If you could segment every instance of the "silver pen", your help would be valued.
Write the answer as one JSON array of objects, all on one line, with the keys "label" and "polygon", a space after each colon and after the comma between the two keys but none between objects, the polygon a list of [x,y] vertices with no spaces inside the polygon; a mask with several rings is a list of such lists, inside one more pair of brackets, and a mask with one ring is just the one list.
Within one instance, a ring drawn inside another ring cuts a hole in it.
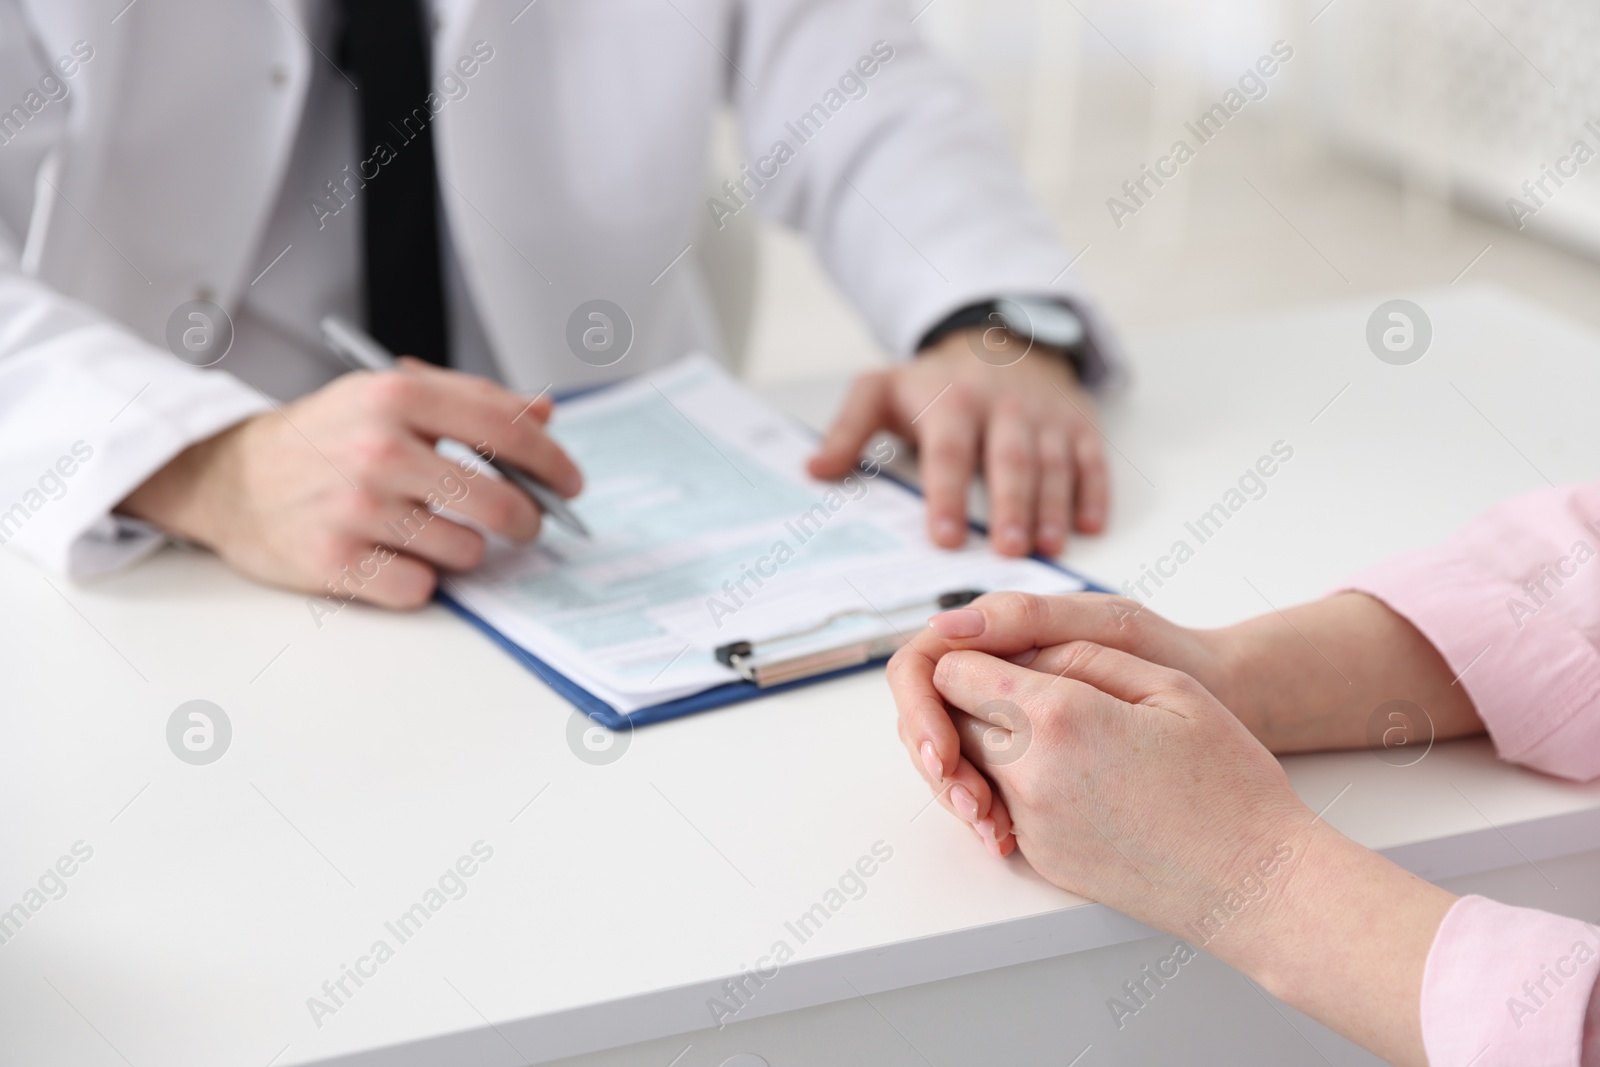
[{"label": "silver pen", "polygon": [[[387,371],[399,367],[395,356],[363,330],[336,316],[328,316],[321,320],[322,337],[329,348],[346,366],[356,370]],[[528,474],[501,462],[489,460],[491,466],[534,499],[543,511],[571,532],[583,538],[591,537],[590,531],[556,491]]]}]

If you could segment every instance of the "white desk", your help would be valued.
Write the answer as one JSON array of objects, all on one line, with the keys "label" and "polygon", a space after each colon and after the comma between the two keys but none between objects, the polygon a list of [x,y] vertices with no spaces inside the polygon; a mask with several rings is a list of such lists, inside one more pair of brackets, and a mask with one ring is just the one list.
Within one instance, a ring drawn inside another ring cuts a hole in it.
[{"label": "white desk", "polygon": [[[710,1025],[706,999],[783,939],[799,951],[736,1017],[738,1023],[866,995],[882,1035],[820,1034],[826,1016],[793,1015],[826,1062],[845,1063],[884,1034],[910,1057],[874,993],[1136,941],[1151,932],[1116,913],[1053,889],[1020,861],[991,862],[965,830],[934,807],[899,747],[881,671],[639,731],[619,762],[591,767],[567,748],[568,707],[478,634],[438,607],[404,617],[351,607],[317,627],[302,598],[250,586],[201,553],[174,550],[117,579],[75,589],[1,553],[4,747],[0,747],[0,908],[8,907],[80,839],[94,854],[0,949],[0,1064],[515,1064],[658,1040],[637,1057],[599,1055],[593,1063],[666,1062],[655,1050],[691,1045],[675,1067],[718,1066],[727,1047],[678,1036]],[[1410,368],[1380,364],[1362,340],[1371,300],[1248,322],[1221,322],[1136,341],[1138,385],[1105,411],[1118,495],[1111,535],[1072,545],[1069,562],[1113,586],[1153,560],[1275,440],[1290,442],[1295,457],[1151,602],[1186,623],[1220,623],[1316,595],[1360,564],[1437,538],[1492,501],[1533,486],[1600,475],[1600,340],[1490,289],[1417,294],[1434,321],[1433,350]],[[1498,764],[1483,743],[1438,746],[1415,767],[1394,768],[1365,753],[1295,758],[1288,767],[1302,796],[1334,825],[1433,879],[1545,861],[1600,847],[1600,786],[1557,782]],[[200,697],[222,705],[234,724],[231,748],[218,763],[190,767],[167,750],[164,725],[178,704]],[[479,839],[495,850],[466,886],[403,945],[386,928]],[[880,840],[894,853],[805,945],[786,928]],[[318,1029],[306,1003],[382,937],[396,950]],[[825,389],[788,393],[811,416]],[[768,1049],[770,1063],[819,1062]]]}]

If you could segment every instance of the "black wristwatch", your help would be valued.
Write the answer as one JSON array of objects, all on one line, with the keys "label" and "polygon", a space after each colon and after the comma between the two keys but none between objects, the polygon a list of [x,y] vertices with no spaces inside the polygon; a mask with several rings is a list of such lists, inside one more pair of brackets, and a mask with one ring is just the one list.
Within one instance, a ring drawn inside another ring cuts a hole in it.
[{"label": "black wristwatch", "polygon": [[1021,340],[1059,349],[1073,366],[1080,381],[1087,385],[1093,384],[1104,375],[1104,364],[1095,352],[1082,316],[1067,302],[1056,297],[1008,296],[963,307],[939,322],[923,336],[918,346],[919,352],[955,331],[980,327],[1003,329]]}]

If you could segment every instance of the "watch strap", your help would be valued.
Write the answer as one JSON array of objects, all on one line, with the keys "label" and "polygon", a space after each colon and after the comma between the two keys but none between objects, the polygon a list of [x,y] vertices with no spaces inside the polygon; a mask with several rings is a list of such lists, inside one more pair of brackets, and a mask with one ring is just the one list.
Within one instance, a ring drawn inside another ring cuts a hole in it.
[{"label": "watch strap", "polygon": [[[961,330],[992,325],[1000,311],[1000,300],[992,299],[967,305],[949,314],[924,333],[917,346],[919,354],[952,333]],[[1086,329],[1083,338],[1078,344],[1058,349],[1073,368],[1080,382],[1087,386],[1095,384],[1105,376],[1106,364],[1095,348],[1089,333]],[[1052,297],[1082,320],[1084,315],[1070,301]]]}]

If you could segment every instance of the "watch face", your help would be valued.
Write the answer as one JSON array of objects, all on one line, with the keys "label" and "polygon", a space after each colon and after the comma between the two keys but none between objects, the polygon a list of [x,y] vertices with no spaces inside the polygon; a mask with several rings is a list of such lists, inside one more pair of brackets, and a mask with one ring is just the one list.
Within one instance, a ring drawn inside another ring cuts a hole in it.
[{"label": "watch face", "polygon": [[1065,349],[1074,348],[1084,340],[1085,328],[1081,318],[1067,306],[1054,300],[1026,298],[1007,298],[997,301],[997,309],[1008,329],[1020,336],[1048,345]]}]

